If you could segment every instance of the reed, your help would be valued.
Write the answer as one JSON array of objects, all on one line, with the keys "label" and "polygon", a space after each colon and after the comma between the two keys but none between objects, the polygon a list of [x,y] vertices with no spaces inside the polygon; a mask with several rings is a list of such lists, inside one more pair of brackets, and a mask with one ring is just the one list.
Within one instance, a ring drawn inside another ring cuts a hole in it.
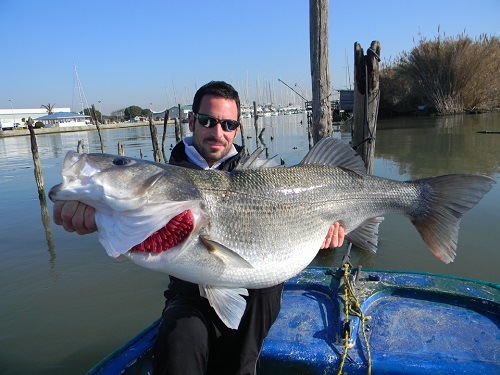
[{"label": "reed", "polygon": [[381,108],[397,113],[414,111],[419,106],[426,106],[432,108],[439,114],[461,113],[467,110],[488,110],[499,107],[500,99],[500,77],[498,73],[500,69],[500,40],[496,37],[490,37],[483,35],[474,40],[462,34],[456,37],[439,36],[432,40],[421,39],[418,45],[409,52],[403,52],[394,63],[390,63],[382,68],[380,81],[382,94],[381,103]]}]

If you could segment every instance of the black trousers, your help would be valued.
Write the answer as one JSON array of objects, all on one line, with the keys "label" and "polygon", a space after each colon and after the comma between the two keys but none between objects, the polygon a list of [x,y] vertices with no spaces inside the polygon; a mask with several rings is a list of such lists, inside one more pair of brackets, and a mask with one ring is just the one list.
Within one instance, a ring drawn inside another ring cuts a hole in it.
[{"label": "black trousers", "polygon": [[249,290],[249,294],[247,298],[247,306],[238,330],[227,328],[211,307],[207,299],[199,295],[198,285],[173,278],[169,287],[165,294],[167,301],[163,312],[156,343],[154,349],[154,374],[180,375],[185,374],[193,375],[212,374],[255,374],[256,363],[264,340],[268,332],[278,315],[281,305],[283,283],[269,288]]}]

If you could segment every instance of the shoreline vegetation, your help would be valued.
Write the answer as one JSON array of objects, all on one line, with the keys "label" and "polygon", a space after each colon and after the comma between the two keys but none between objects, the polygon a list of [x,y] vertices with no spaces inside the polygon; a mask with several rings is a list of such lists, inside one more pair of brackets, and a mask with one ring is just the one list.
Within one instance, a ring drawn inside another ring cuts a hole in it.
[{"label": "shoreline vegetation", "polygon": [[433,40],[421,38],[418,44],[409,52],[404,52],[393,62],[382,66],[380,72],[380,90],[381,94],[379,114],[385,117],[412,114],[417,112],[440,115],[489,112],[500,107],[500,39],[495,36],[488,36],[484,34],[474,40],[464,34],[453,37],[448,37],[440,34],[438,28],[438,36]]}]

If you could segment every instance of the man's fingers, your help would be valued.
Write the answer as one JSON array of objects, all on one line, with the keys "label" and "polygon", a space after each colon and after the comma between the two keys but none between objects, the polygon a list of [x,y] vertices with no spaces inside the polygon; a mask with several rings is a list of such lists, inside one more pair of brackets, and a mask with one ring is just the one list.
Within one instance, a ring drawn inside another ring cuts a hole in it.
[{"label": "man's fingers", "polygon": [[58,201],[54,203],[53,212],[53,219],[55,224],[63,226],[66,231],[71,232],[76,232],[79,234],[86,234],[94,232],[97,230],[95,222],[95,212],[94,208],[78,201]]},{"label": "man's fingers", "polygon": [[65,203],[64,201],[57,201],[54,203],[53,210],[53,219],[54,223],[58,225],[62,225],[63,224],[62,215],[62,210]]},{"label": "man's fingers", "polygon": [[338,240],[337,247],[338,247],[342,246],[345,238],[345,230],[343,226],[339,225],[338,232]]},{"label": "man's fingers", "polygon": [[332,238],[334,233],[334,225],[333,225],[329,227],[327,234],[324,241],[323,242],[322,246],[319,248],[322,249],[329,248],[331,245]]},{"label": "man's fingers", "polygon": [[91,233],[97,230],[97,227],[95,221],[95,210],[94,208],[90,206],[86,206],[83,215],[83,222],[85,229],[85,233],[81,233],[84,234]]}]

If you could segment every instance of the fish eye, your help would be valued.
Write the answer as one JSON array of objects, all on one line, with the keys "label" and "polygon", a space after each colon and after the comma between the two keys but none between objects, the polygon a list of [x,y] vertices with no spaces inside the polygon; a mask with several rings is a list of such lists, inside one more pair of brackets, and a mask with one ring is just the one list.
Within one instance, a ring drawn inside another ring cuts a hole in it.
[{"label": "fish eye", "polygon": [[126,165],[131,163],[131,160],[127,158],[123,157],[118,157],[113,160],[113,164],[119,166],[121,166]]}]

